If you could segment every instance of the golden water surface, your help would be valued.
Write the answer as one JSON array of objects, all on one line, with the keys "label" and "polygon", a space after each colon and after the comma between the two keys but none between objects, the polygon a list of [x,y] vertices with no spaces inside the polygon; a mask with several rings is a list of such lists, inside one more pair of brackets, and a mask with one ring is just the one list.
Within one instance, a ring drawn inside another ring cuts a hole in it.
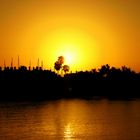
[{"label": "golden water surface", "polygon": [[140,101],[134,100],[136,101],[123,101],[93,100],[58,100],[56,101],[50,101],[39,103],[23,102],[17,103],[12,102],[4,103],[0,103],[0,140],[62,140],[121,140],[140,140]]}]

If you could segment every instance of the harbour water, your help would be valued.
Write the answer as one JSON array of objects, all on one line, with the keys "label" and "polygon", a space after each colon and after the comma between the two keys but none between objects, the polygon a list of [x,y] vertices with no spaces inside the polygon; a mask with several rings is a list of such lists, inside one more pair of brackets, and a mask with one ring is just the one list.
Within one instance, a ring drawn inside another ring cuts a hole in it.
[{"label": "harbour water", "polygon": [[110,101],[105,99],[103,100],[61,100],[41,102],[4,102],[0,103],[0,140],[140,140],[140,100],[122,101]]}]

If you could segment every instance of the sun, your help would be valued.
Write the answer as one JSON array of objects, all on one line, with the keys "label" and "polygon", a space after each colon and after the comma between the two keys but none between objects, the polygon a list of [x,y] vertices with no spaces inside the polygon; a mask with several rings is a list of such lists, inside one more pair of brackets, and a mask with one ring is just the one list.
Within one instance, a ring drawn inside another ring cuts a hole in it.
[{"label": "sun", "polygon": [[75,60],[79,58],[78,57],[74,51],[69,49],[70,50],[66,50],[62,51],[62,56],[64,56],[65,62],[67,65],[71,65],[77,62],[74,61],[77,61]]},{"label": "sun", "polygon": [[96,65],[96,63],[98,59],[98,49],[95,41],[93,41],[93,38],[91,38],[89,33],[84,30],[78,28],[66,27],[58,28],[56,28],[56,29],[47,33],[41,40],[39,44],[38,56],[42,56],[41,57],[44,61],[44,67],[47,68],[54,69],[54,64],[57,60],[59,56],[63,56],[64,58],[64,65],[68,65],[69,66],[71,71],[74,72],[80,70],[86,70],[91,68]]},{"label": "sun", "polygon": [[64,55],[65,61],[68,65],[73,63],[74,58],[73,54],[69,53],[71,52],[66,52]]},{"label": "sun", "polygon": [[77,49],[74,44],[63,44],[65,45],[61,45],[59,48],[59,50],[56,50],[55,56],[63,56],[64,58],[64,64],[71,66],[69,67],[71,68],[75,66],[78,62],[80,58],[80,54],[78,50]]}]

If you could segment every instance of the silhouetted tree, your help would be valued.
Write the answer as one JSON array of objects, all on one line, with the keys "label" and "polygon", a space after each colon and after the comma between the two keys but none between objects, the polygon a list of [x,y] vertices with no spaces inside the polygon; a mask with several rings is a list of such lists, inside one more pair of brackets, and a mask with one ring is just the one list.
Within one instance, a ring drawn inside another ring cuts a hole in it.
[{"label": "silhouetted tree", "polygon": [[125,66],[122,66],[122,72],[129,73],[131,72],[131,69]]},{"label": "silhouetted tree", "polygon": [[64,57],[63,56],[59,56],[58,59],[59,64],[62,66],[63,63],[64,65]]},{"label": "silhouetted tree", "polygon": [[63,56],[59,56],[57,61],[55,62],[54,67],[56,71],[57,69],[58,73],[62,67],[62,66],[64,62],[64,57]]},{"label": "silhouetted tree", "polygon": [[55,70],[59,71],[61,69],[61,65],[57,60],[54,65]]},{"label": "silhouetted tree", "polygon": [[102,66],[101,67],[99,70],[100,74],[104,77],[106,77],[108,74],[110,70],[110,66],[107,64]]},{"label": "silhouetted tree", "polygon": [[0,97],[0,101],[3,99],[7,100],[18,99],[34,99],[32,100],[45,99],[71,98],[84,98],[88,99],[96,97],[106,98],[113,99],[129,99],[130,97],[135,98],[137,97],[140,98],[140,73],[137,73],[125,66],[119,68],[111,67],[107,64],[102,66],[98,69],[91,69],[91,71],[77,71],[74,73],[70,73],[66,74],[71,68],[64,63],[64,57],[60,55],[56,61],[55,60],[54,66],[55,70],[59,72],[60,71],[65,72],[65,75],[58,75],[50,70],[45,70],[35,67],[29,69],[25,66],[21,66],[17,69],[11,69],[11,67],[6,67],[4,64],[4,68],[0,67],[0,90],[1,88]]},{"label": "silhouetted tree", "polygon": [[64,70],[65,74],[68,72],[69,72],[70,68],[68,65],[64,65],[63,68],[63,72]]}]

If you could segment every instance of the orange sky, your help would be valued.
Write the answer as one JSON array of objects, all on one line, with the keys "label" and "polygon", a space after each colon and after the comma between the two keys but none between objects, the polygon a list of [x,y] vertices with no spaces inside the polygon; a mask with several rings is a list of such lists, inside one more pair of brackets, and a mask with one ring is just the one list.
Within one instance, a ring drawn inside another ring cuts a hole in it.
[{"label": "orange sky", "polygon": [[140,71],[140,0],[0,0],[0,64],[2,67],[5,59],[6,65],[10,66],[11,59],[13,56],[14,63],[17,67],[17,59],[19,54],[20,60],[20,65],[24,65],[28,66],[31,59],[32,66],[36,66],[38,58],[44,62],[44,68],[49,69],[53,69],[54,63],[59,55],[63,55],[67,57],[66,63],[68,63],[73,71],[78,70],[88,70],[99,67],[104,64],[109,64],[112,66],[120,67],[125,65],[137,71]]}]

